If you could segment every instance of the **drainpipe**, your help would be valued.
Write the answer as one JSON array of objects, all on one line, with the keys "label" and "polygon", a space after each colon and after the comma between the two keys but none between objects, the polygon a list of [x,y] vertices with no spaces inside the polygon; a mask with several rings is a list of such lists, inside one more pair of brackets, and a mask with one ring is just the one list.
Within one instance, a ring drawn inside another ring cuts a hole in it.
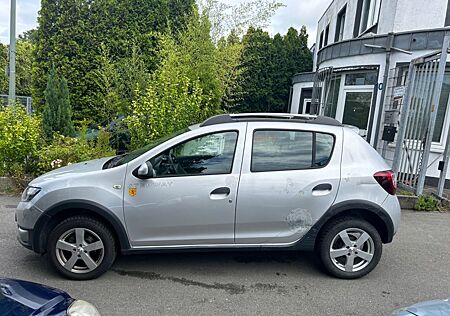
[{"label": "drainpipe", "polygon": [[383,86],[380,97],[380,103],[377,114],[377,121],[376,128],[374,136],[375,136],[373,146],[376,150],[377,148],[379,138],[381,122],[383,112],[385,104],[385,96],[388,78],[390,66],[391,53],[391,49],[393,45],[394,39],[394,33],[388,33],[387,44],[385,48],[386,52],[386,56],[384,73],[383,78]]}]

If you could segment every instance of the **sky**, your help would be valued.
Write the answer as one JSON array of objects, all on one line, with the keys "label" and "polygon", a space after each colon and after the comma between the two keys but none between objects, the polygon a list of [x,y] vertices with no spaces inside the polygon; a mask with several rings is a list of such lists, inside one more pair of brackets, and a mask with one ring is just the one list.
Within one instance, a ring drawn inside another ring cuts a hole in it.
[{"label": "sky", "polygon": [[[302,25],[306,25],[309,35],[309,47],[315,42],[316,36],[316,29],[318,20],[329,4],[332,0],[279,0],[285,4],[285,7],[279,9],[272,19],[268,30],[272,35],[278,33],[285,34],[289,27],[293,26],[299,29]],[[17,35],[21,34],[26,31],[36,27],[38,12],[40,8],[40,0],[17,0]],[[9,26],[10,0],[0,0],[0,42],[4,43],[8,43],[9,39]],[[239,2],[244,0],[221,0],[225,2]]]}]

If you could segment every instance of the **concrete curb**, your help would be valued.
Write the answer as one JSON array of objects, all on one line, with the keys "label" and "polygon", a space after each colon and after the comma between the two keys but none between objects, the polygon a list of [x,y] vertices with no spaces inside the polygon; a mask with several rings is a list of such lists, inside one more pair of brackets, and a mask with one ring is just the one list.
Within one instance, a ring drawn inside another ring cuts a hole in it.
[{"label": "concrete curb", "polygon": [[404,209],[414,210],[414,208],[418,198],[417,196],[398,195],[397,195],[401,208]]}]

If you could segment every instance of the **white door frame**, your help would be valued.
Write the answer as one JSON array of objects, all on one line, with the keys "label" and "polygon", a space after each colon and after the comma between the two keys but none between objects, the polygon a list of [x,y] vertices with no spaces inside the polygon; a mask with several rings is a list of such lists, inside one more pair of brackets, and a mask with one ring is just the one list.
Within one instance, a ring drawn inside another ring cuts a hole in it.
[{"label": "white door frame", "polygon": [[307,106],[307,102],[310,102],[311,104],[312,100],[311,98],[305,98],[303,102],[302,109],[302,114],[309,114],[311,113],[306,113]]},{"label": "white door frame", "polygon": [[366,133],[367,135],[370,120],[370,116],[371,110],[374,105],[373,104],[373,97],[374,89],[373,85],[362,85],[358,86],[346,86],[342,89],[342,93],[339,94],[339,98],[338,103],[336,114],[336,119],[341,122],[343,122],[343,118],[345,107],[346,94],[349,92],[370,92],[372,95],[371,105],[369,109],[369,112],[368,123],[366,127]]}]

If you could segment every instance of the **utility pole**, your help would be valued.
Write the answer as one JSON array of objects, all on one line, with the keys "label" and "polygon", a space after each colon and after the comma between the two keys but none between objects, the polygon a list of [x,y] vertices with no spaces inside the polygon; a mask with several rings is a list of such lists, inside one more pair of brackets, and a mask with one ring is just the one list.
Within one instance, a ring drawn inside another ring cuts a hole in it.
[{"label": "utility pole", "polygon": [[8,103],[11,105],[15,103],[16,95],[15,89],[16,87],[16,69],[15,65],[16,57],[16,0],[11,0],[10,21],[10,34],[9,57],[9,73],[8,71],[9,77],[9,98]]}]

